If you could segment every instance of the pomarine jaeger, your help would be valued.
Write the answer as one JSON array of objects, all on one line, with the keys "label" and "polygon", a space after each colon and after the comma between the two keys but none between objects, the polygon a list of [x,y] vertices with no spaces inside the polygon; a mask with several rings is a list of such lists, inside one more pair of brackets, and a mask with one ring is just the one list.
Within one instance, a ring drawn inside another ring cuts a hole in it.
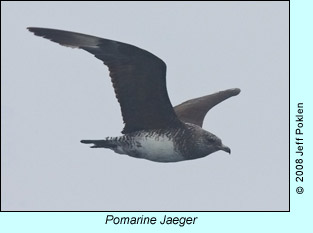
[{"label": "pomarine jaeger", "polygon": [[83,49],[102,61],[108,67],[117,99],[120,105],[123,119],[125,126],[120,137],[108,137],[102,140],[81,140],[82,143],[93,144],[90,148],[108,148],[120,154],[126,154],[132,157],[145,159],[157,162],[176,162],[201,158],[220,150],[230,153],[230,148],[222,144],[221,139],[202,128],[203,121],[206,114],[211,108],[228,98],[239,94],[241,89],[235,88],[226,90],[202,97],[189,100],[173,108],[168,96],[166,85],[166,65],[160,58],[145,50],[125,43],[74,32],[53,29],[29,27],[28,30],[39,36],[68,47]]}]

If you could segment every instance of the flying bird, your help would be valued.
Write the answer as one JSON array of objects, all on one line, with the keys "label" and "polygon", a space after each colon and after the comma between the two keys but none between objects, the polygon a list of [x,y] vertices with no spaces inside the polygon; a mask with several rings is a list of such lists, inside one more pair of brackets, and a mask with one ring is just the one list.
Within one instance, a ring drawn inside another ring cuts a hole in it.
[{"label": "flying bird", "polygon": [[141,158],[157,162],[176,162],[201,158],[217,151],[222,150],[230,154],[230,148],[224,145],[220,138],[202,128],[204,117],[212,107],[225,100],[240,93],[240,89],[235,88],[222,91],[209,95],[189,100],[173,108],[168,96],[166,85],[166,64],[158,57],[147,51],[129,44],[79,33],[54,29],[30,27],[26,28],[36,35],[50,40],[64,46],[83,49],[102,61],[109,68],[109,72],[116,96],[121,108],[122,117],[125,125],[120,137],[109,137],[99,140],[80,140],[86,144],[92,144],[91,148],[108,148],[120,154],[125,154],[135,158]]}]

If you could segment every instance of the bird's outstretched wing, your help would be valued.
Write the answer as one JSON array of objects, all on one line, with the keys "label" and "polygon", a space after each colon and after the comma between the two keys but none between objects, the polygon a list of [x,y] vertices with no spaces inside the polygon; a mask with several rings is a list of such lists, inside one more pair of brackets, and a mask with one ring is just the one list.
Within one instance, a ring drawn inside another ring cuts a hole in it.
[{"label": "bird's outstretched wing", "polygon": [[174,107],[176,114],[180,120],[187,123],[191,123],[199,126],[202,127],[204,118],[208,111],[216,105],[225,100],[240,93],[240,89],[236,88],[232,89],[229,89],[212,94],[197,98],[189,100],[180,104]]},{"label": "bird's outstretched wing", "polygon": [[46,38],[65,46],[76,48],[80,48],[92,54],[97,58],[103,61],[104,64],[108,66],[115,93],[120,105],[125,126],[122,132],[128,133],[140,130],[153,129],[157,129],[180,126],[181,122],[177,117],[171,104],[168,95],[166,87],[166,64],[159,58],[147,51],[131,45],[115,41],[78,33],[53,29],[29,27],[28,30],[39,36]]}]

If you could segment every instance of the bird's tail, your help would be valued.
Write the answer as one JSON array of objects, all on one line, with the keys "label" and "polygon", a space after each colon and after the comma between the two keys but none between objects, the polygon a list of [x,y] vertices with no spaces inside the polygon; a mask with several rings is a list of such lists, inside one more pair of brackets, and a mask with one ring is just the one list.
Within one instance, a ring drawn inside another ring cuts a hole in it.
[{"label": "bird's tail", "polygon": [[79,142],[86,144],[94,144],[89,148],[113,148],[117,146],[110,140],[82,140]]}]

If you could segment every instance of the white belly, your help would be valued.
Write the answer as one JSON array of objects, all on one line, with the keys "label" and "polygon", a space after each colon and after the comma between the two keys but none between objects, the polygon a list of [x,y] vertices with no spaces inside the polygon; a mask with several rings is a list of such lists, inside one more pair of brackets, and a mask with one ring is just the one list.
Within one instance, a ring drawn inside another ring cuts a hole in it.
[{"label": "white belly", "polygon": [[133,157],[139,158],[143,158],[154,161],[159,162],[175,162],[185,160],[183,156],[182,156],[175,150],[173,142],[167,136],[163,135],[164,136],[156,136],[148,137],[138,136],[133,140],[137,142],[130,147],[122,147],[120,146],[115,149],[115,152],[122,154],[127,154]]}]

